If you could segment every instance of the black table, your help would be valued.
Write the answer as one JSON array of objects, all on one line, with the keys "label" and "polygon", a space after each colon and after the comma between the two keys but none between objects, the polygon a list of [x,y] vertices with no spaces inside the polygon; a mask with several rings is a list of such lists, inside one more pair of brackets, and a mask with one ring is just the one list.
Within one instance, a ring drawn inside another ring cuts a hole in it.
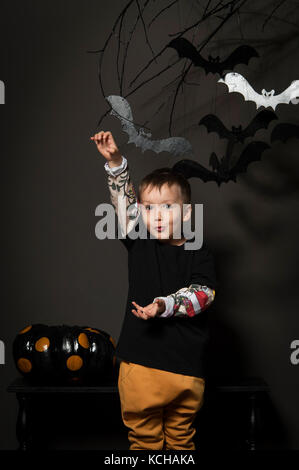
[{"label": "black table", "polygon": [[[240,396],[247,410],[247,414],[245,415],[247,431],[247,435],[245,438],[245,447],[249,450],[256,450],[258,447],[258,440],[260,423],[258,419],[258,412],[260,411],[261,405],[268,397],[270,389],[265,380],[259,377],[210,377],[206,379],[205,398],[206,406],[210,401],[212,402],[219,399],[218,395],[228,394],[234,397]],[[232,415],[238,411],[235,410],[230,410]]]},{"label": "black table", "polygon": [[[30,402],[35,395],[52,394],[62,394],[83,395],[88,396],[96,394],[118,394],[117,375],[106,380],[103,383],[94,385],[78,385],[80,384],[62,385],[58,384],[52,385],[33,383],[22,377],[18,377],[8,386],[7,391],[15,393],[19,404],[18,416],[16,426],[16,433],[19,444],[19,450],[29,450],[32,446],[32,422],[30,412]],[[249,450],[256,450],[257,446],[257,432],[258,428],[257,413],[261,397],[265,396],[269,392],[269,388],[267,384],[263,379],[256,377],[248,378],[206,378],[205,403],[220,393],[241,394],[246,402],[249,410],[248,417],[248,435],[246,439],[246,445]]]}]

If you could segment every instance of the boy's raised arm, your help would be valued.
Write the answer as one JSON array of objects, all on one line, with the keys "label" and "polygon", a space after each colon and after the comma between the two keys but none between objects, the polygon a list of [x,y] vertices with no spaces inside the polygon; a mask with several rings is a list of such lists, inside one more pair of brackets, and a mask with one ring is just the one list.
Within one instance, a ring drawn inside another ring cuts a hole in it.
[{"label": "boy's raised arm", "polygon": [[108,186],[110,194],[110,200],[115,209],[123,235],[126,236],[134,227],[139,216],[139,210],[137,202],[137,198],[133,184],[131,180],[127,160],[123,155],[122,158],[122,163],[117,167],[110,167],[107,161],[104,166],[108,176]]},{"label": "boy's raised arm", "polygon": [[[116,144],[110,131],[105,132],[101,131],[93,136],[90,140],[94,140],[98,150],[106,159],[104,167],[108,175],[108,186],[110,194],[110,199],[118,218],[119,223],[123,236],[127,237],[127,235],[134,227],[140,214],[136,195],[133,184],[130,177],[127,159],[123,156],[121,154]],[[134,241],[126,237],[126,239],[120,239],[129,247],[130,242]]]}]

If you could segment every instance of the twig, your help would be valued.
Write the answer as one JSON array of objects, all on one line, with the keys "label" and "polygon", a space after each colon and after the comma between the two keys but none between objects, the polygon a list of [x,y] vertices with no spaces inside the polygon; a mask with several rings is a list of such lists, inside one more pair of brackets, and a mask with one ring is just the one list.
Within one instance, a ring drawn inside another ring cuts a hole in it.
[{"label": "twig", "polygon": [[264,22],[262,26],[262,30],[264,30],[264,28],[268,22],[271,18],[274,12],[278,10],[283,3],[285,3],[286,0],[281,0],[278,5],[277,4],[269,15]]},{"label": "twig", "polygon": [[159,12],[155,15],[148,25],[148,29],[156,19],[165,11],[170,8],[176,3],[180,0],[174,0],[172,3],[165,7]]},{"label": "twig", "polygon": [[140,9],[139,0],[136,0],[136,3],[138,8],[139,14],[141,18],[143,26],[145,36],[146,40],[146,42],[148,45],[152,53],[153,57],[157,64],[157,62],[154,56],[154,52],[149,41],[146,29],[143,18],[142,13]]}]

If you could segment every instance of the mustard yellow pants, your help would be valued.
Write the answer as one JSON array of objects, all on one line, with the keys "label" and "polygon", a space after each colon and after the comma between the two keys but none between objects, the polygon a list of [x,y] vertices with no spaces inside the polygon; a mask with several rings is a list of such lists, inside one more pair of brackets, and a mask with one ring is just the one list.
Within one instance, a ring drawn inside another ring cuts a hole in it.
[{"label": "mustard yellow pants", "polygon": [[122,360],[120,364],[118,380],[118,387],[120,399],[122,419],[125,426],[129,428],[128,437],[130,444],[130,450],[141,450],[172,449],[195,450],[195,445],[192,439],[196,431],[193,425],[196,414],[203,404],[205,384],[205,379],[161,370]]}]

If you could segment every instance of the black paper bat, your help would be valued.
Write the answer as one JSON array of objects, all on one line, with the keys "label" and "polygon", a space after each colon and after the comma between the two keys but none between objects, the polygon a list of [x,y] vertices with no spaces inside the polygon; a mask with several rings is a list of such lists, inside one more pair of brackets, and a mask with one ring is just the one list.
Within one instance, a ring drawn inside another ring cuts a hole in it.
[{"label": "black paper bat", "polygon": [[299,126],[294,124],[285,123],[281,123],[276,125],[271,134],[271,143],[275,142],[274,141],[280,140],[285,143],[288,139],[293,138],[299,138]]},{"label": "black paper bat", "polygon": [[191,60],[195,66],[204,68],[206,74],[210,73],[222,75],[225,70],[233,70],[237,64],[244,64],[248,65],[249,61],[252,57],[259,57],[259,55],[253,47],[245,45],[240,46],[233,51],[225,61],[221,62],[219,56],[214,58],[209,55],[208,60],[204,59],[197,50],[195,46],[188,40],[182,37],[171,40],[167,47],[175,48],[180,58],[187,58]]},{"label": "black paper bat", "polygon": [[266,129],[271,121],[278,118],[274,112],[269,110],[263,110],[256,115],[244,130],[241,125],[237,127],[232,126],[232,130],[227,129],[219,118],[213,114],[209,114],[205,116],[199,121],[199,125],[204,125],[207,129],[208,132],[216,132],[220,138],[224,138],[236,142],[242,142],[248,137],[253,137],[258,130],[264,128]]},{"label": "black paper bat", "polygon": [[205,182],[210,181],[215,181],[219,187],[223,182],[227,183],[231,180],[235,182],[238,174],[246,172],[248,165],[255,161],[261,160],[261,155],[265,150],[271,148],[267,143],[260,141],[255,141],[250,143],[246,146],[236,164],[232,168],[228,169],[223,157],[219,163],[217,155],[213,152],[209,162],[213,169],[213,171],[209,170],[194,160],[185,159],[178,162],[172,167],[173,171],[182,173],[186,178],[197,177]]}]

